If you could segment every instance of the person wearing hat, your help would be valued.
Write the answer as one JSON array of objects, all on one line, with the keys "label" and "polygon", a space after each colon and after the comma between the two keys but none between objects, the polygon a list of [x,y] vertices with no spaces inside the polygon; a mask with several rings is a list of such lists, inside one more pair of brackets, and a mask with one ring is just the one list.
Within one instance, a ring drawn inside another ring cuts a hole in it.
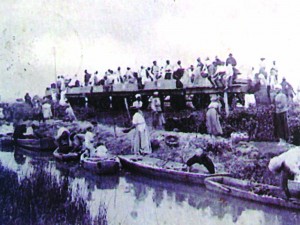
[{"label": "person wearing hat", "polygon": [[219,97],[217,95],[213,95],[211,98],[211,103],[209,104],[208,109],[206,115],[206,125],[208,134],[215,136],[222,135],[223,133],[222,128],[220,122],[220,111],[221,105],[219,101]]},{"label": "person wearing hat", "polygon": [[140,94],[136,94],[135,97],[136,100],[134,101],[132,106],[138,108],[140,111],[141,107],[142,109],[143,103],[141,99],[141,95]]},{"label": "person wearing hat", "polygon": [[274,135],[278,140],[279,138],[279,145],[284,144],[285,141],[288,141],[289,137],[289,129],[287,121],[288,101],[287,97],[282,91],[282,89],[280,85],[275,85],[276,97],[275,95],[274,104],[275,108],[274,121]]},{"label": "person wearing hat", "polygon": [[133,150],[134,154],[142,154],[142,155],[151,153],[152,152],[148,129],[146,123],[145,119],[143,115],[137,107],[133,106],[129,108],[133,114],[132,123],[131,127],[124,129],[123,132],[127,133],[133,129],[135,129],[135,132],[133,138]]},{"label": "person wearing hat", "polygon": [[159,94],[156,90],[153,94],[153,97],[151,102],[152,118],[152,124],[154,129],[162,127],[165,123],[165,119],[162,110],[161,101],[159,97]]}]

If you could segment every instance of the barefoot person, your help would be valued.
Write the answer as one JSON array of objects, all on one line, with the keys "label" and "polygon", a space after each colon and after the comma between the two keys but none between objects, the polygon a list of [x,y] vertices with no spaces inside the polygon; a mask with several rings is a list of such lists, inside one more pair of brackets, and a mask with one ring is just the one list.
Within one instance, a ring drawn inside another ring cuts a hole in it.
[{"label": "barefoot person", "polygon": [[135,131],[133,139],[133,148],[134,154],[147,154],[151,153],[151,147],[149,138],[149,134],[147,126],[145,120],[143,116],[140,112],[137,107],[133,106],[132,105],[131,110],[133,114],[132,122],[132,126],[131,127],[124,130],[125,133],[128,133],[130,130],[135,129]]}]

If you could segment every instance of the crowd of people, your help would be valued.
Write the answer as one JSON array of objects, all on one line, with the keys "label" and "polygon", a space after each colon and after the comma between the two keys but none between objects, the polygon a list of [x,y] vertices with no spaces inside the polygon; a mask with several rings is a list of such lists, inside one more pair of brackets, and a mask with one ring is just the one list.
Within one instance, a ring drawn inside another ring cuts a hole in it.
[{"label": "crowd of people", "polygon": [[128,83],[137,85],[138,89],[144,89],[146,82],[157,82],[162,79],[169,80],[176,80],[176,84],[177,88],[194,85],[195,86],[207,86],[228,88],[234,81],[240,73],[238,69],[236,68],[237,64],[236,60],[231,53],[225,61],[220,60],[217,56],[212,60],[207,57],[203,63],[200,57],[197,58],[196,65],[192,65],[184,67],[179,59],[175,65],[171,64],[170,60],[166,60],[165,65],[161,66],[158,65],[157,61],[153,61],[151,66],[146,67],[142,65],[139,70],[133,71],[129,66],[124,73],[119,66],[116,70],[109,69],[103,74],[101,74],[96,71],[92,74],[86,70],[84,72],[84,78],[81,82],[76,73],[73,77],[67,79],[64,75],[58,76],[56,86],[58,89],[62,90],[66,87],[94,86],[98,86],[102,85],[106,91],[112,90],[114,84],[124,84]]}]

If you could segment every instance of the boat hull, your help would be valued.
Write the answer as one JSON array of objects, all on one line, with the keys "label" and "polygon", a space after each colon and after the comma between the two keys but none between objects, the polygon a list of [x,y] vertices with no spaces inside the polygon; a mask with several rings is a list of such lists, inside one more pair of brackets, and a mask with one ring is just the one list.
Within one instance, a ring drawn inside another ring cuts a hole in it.
[{"label": "boat hull", "polygon": [[[240,180],[235,178],[220,176],[215,177],[210,177],[205,179],[205,185],[207,189],[216,192],[236,197],[248,200],[278,207],[300,210],[300,201],[296,200],[291,201],[284,199],[284,194],[280,187],[270,185],[255,183],[248,181],[244,180]],[[251,191],[251,188],[261,188],[267,190],[269,194],[257,193]]]},{"label": "boat hull", "polygon": [[58,160],[65,161],[74,161],[79,160],[80,156],[80,153],[75,152],[71,152],[66,154],[62,153],[60,153],[58,147],[53,153],[54,158]]},{"label": "boat hull", "polygon": [[55,150],[57,146],[56,145],[54,139],[50,138],[44,138],[40,139],[17,139],[16,141],[16,145],[29,150],[38,151],[51,151]]},{"label": "boat hull", "polygon": [[116,157],[103,157],[91,158],[85,153],[83,153],[81,157],[81,161],[82,167],[94,173],[102,175],[107,174],[115,174],[119,171],[120,165],[119,167],[119,162]]},{"label": "boat hull", "polygon": [[[165,162],[162,160],[155,158],[135,156],[133,155],[128,155],[126,156],[119,156],[120,161],[123,168],[129,170],[133,172],[140,173],[145,175],[152,176],[157,178],[166,179],[187,183],[199,184],[203,185],[205,178],[213,176],[223,175],[226,176],[230,175],[225,173],[221,174],[210,174],[205,171],[197,173],[191,172],[183,171],[183,164],[174,162]],[[164,166],[160,166],[161,163]]]}]

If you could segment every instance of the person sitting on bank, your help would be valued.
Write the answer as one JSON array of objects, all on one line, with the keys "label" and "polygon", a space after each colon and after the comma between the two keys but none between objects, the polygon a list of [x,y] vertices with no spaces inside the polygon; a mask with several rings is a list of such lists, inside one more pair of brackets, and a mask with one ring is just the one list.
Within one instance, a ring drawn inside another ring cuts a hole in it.
[{"label": "person sitting on bank", "polygon": [[295,180],[293,179],[299,180],[300,176],[300,147],[294,147],[283,153],[271,159],[268,166],[269,170],[275,174],[280,174],[281,172],[281,187],[283,190],[285,194],[288,199],[292,197],[288,188],[288,180]]},{"label": "person sitting on bank", "polygon": [[133,106],[130,108],[133,115],[132,122],[132,126],[123,130],[123,132],[127,133],[133,129],[135,129],[135,131],[133,139],[133,150],[134,154],[142,154],[140,155],[148,154],[152,152],[151,148],[151,144],[150,142],[148,129],[143,115],[137,107]]},{"label": "person sitting on bank", "polygon": [[56,139],[55,137],[58,146],[59,152],[65,154],[69,153],[72,149],[72,144],[70,138],[70,132],[67,128],[63,127],[60,127],[57,133]]}]

